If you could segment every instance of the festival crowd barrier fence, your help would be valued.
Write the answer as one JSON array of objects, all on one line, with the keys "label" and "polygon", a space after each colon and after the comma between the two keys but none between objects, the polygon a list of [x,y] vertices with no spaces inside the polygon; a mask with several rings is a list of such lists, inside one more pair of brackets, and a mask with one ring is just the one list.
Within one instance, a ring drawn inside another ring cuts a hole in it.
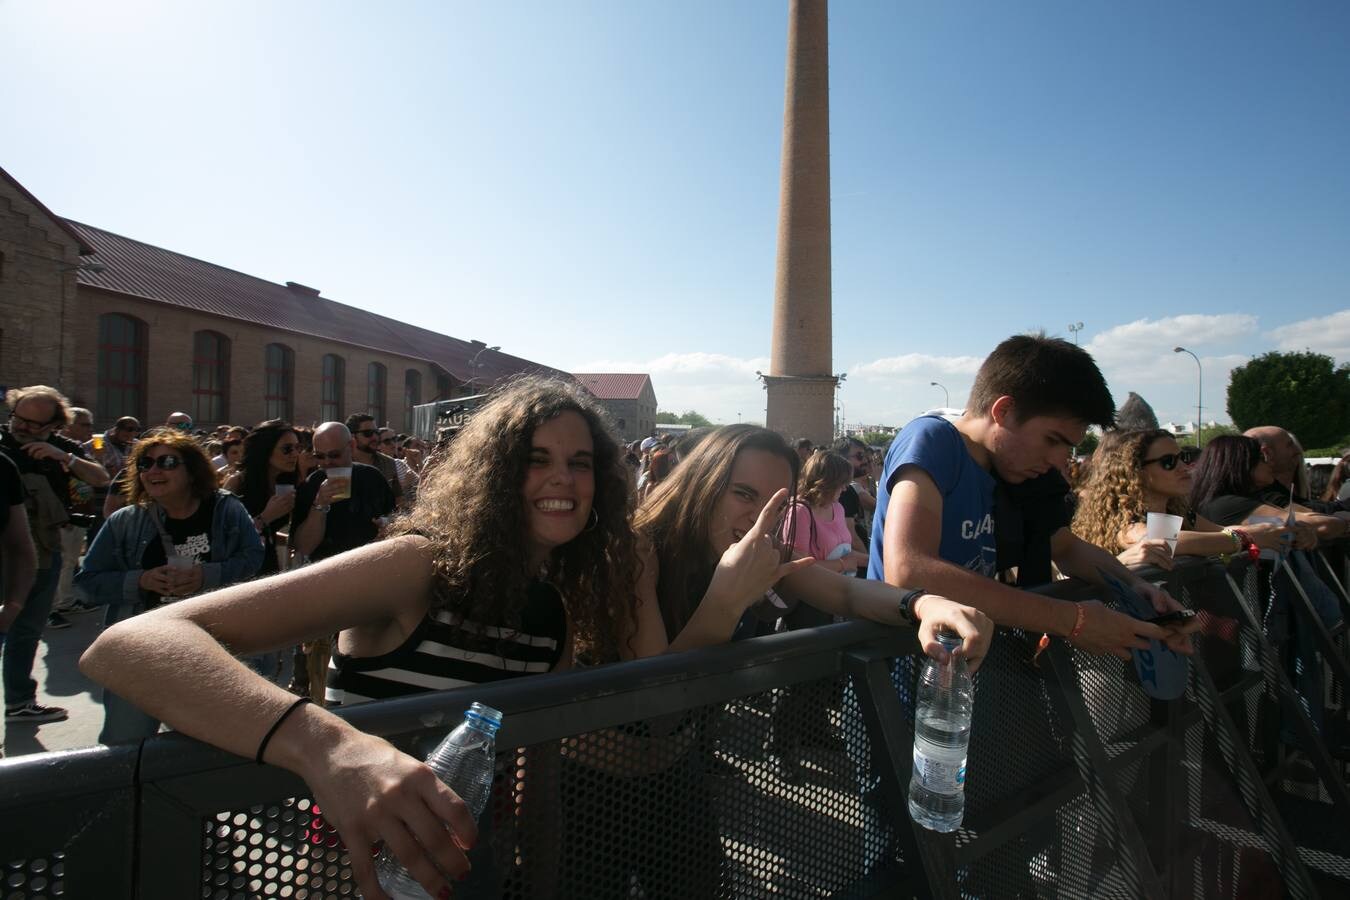
[{"label": "festival crowd barrier fence", "polygon": [[[1001,630],[977,676],[964,823],[953,835],[915,827],[906,812],[913,734],[911,695],[920,657],[913,631],[852,621],[682,654],[405,698],[340,710],[351,723],[423,756],[476,700],[503,711],[496,778],[471,876],[455,897],[559,898],[870,897],[1344,897],[1350,890],[1350,802],[1338,741],[1344,743],[1344,626],[1325,627],[1304,596],[1291,601],[1292,632],[1312,631],[1325,689],[1317,704],[1299,696],[1293,679],[1311,660],[1289,656],[1294,640],[1262,631],[1266,601],[1280,564],[1194,560],[1153,575],[1202,621],[1182,698],[1160,702],[1140,689],[1147,666],[1080,653],[1059,640],[1033,662],[1034,636]],[[356,897],[344,849],[297,777],[168,733],[134,745],[48,753],[0,762],[0,842],[4,861],[0,899],[272,900]],[[1344,546],[1316,557],[1317,571],[1346,611]],[[1062,581],[1042,591],[1071,600],[1093,596],[1086,584]]]}]

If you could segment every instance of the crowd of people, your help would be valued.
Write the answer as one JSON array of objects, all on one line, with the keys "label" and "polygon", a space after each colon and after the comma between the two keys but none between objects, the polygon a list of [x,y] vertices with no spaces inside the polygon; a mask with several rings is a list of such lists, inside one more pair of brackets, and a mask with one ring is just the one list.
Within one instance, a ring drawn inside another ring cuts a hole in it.
[{"label": "crowd of people", "polygon": [[[572,383],[526,377],[501,386],[444,447],[432,449],[360,415],[306,429],[279,420],[197,434],[182,412],[148,432],[126,417],[98,436],[89,433],[94,418],[45,386],[11,391],[0,457],[10,515],[4,535],[4,683],[7,721],[43,722],[65,714],[37,703],[32,658],[55,595],[85,608],[105,607],[106,628],[80,661],[82,670],[105,686],[104,742],[139,740],[166,725],[236,753],[287,768],[305,778],[327,818],[351,848],[385,844],[433,895],[467,869],[476,829],[463,804],[421,764],[327,711],[332,707],[675,652],[848,618],[915,627],[922,652],[943,658],[938,631],[955,631],[971,669],[979,667],[997,624],[1125,659],[1155,640],[1188,654],[1195,623],[1154,624],[1096,601],[1076,603],[1022,590],[1064,576],[1131,586],[1161,615],[1180,605],[1135,568],[1174,564],[1166,545],[1142,534],[1147,512],[1176,511],[1187,523],[1174,552],[1206,555],[1308,547],[1346,534],[1347,500],[1313,501],[1291,490],[1299,460],[1292,437],[1276,427],[1211,441],[1196,464],[1166,431],[1113,433],[1114,408],[1104,380],[1088,353],[1062,340],[1022,335],[1001,343],[981,366],[963,417],[922,416],[905,426],[882,456],[851,437],[821,449],[753,425],[721,426],[624,446],[595,400]],[[1072,453],[1092,424],[1109,430],[1075,492],[1066,478]],[[363,894],[378,896],[369,856],[353,853],[352,870]],[[686,799],[705,791],[698,766],[675,766]],[[685,820],[682,837],[716,849],[716,834]],[[292,679],[278,680],[282,653],[293,653]],[[57,589],[68,562],[72,597]]]}]

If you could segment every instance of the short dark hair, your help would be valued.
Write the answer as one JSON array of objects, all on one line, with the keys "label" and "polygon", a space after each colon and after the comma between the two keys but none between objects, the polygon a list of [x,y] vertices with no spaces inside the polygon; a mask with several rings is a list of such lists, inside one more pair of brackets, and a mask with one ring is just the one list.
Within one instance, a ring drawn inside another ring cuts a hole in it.
[{"label": "short dark hair", "polygon": [[1013,398],[1016,418],[1022,423],[1035,416],[1066,416],[1106,428],[1114,426],[1115,413],[1114,404],[1104,379],[1091,356],[1083,349],[1060,338],[1051,338],[1042,333],[1013,336],[1000,343],[981,365],[968,399],[966,414],[973,416],[986,415],[1001,396]]},{"label": "short dark hair", "polygon": [[811,439],[803,437],[796,440],[794,447],[799,450],[802,449],[814,449],[814,445]]},{"label": "short dark hair", "polygon": [[345,424],[349,431],[355,432],[363,421],[375,422],[374,416],[366,413],[353,413],[346,418]]}]

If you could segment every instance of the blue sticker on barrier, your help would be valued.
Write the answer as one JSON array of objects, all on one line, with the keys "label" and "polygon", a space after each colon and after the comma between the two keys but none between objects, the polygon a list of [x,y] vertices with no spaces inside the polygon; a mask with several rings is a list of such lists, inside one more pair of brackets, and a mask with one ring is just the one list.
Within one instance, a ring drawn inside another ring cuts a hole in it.
[{"label": "blue sticker on barrier", "polygon": [[[1173,651],[1160,641],[1150,640],[1149,650],[1132,650],[1135,667],[1142,688],[1149,696],[1162,700],[1177,699],[1184,695],[1188,676],[1188,665],[1186,657]],[[1100,575],[1116,600],[1120,611],[1141,620],[1153,618],[1157,613],[1146,599],[1134,589],[1103,571],[1099,570]]]}]

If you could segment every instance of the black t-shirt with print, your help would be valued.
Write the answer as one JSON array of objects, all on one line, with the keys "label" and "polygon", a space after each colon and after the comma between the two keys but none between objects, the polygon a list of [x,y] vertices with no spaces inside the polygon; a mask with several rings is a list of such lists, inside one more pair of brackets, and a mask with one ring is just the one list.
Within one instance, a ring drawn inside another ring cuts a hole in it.
[{"label": "black t-shirt with print", "polygon": [[1054,535],[1071,522],[1064,497],[1071,489],[1058,470],[1053,469],[1037,477],[1018,483],[1010,483],[997,478],[994,499],[994,509],[997,567],[1000,572],[1017,567],[1017,587],[1030,588],[1049,583],[1052,577],[1052,561],[1051,542]]},{"label": "black t-shirt with print", "polygon": [[[191,558],[198,564],[209,561],[211,528],[216,497],[213,496],[199,504],[197,511],[184,519],[175,519],[166,516],[164,520],[165,528],[173,543],[176,555]],[[164,565],[167,561],[162,541],[156,538],[150,541],[142,558],[142,569],[149,569]]]}]

